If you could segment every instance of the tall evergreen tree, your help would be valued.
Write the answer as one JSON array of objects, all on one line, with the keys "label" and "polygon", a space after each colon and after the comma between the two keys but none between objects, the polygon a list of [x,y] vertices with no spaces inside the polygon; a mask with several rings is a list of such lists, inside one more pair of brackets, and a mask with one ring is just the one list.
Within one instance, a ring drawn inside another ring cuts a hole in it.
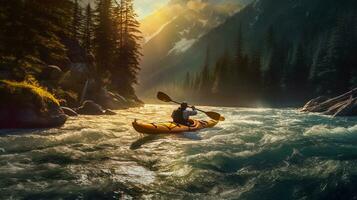
[{"label": "tall evergreen tree", "polygon": [[243,53],[244,49],[243,40],[242,26],[240,23],[237,38],[236,46],[235,63],[235,68],[231,71],[233,80],[229,80],[234,87],[235,92],[240,93],[244,92],[244,88],[246,87],[247,81],[247,71],[248,65],[247,58]]},{"label": "tall evergreen tree", "polygon": [[216,94],[226,96],[227,94],[231,94],[230,96],[234,95],[235,91],[232,90],[232,85],[234,85],[235,84],[231,82],[233,81],[228,81],[233,77],[230,66],[231,61],[230,60],[228,52],[226,51],[223,56],[221,56],[218,60],[215,65],[214,72],[213,83],[212,88],[212,92]]},{"label": "tall evergreen tree", "polygon": [[142,39],[141,33],[139,29],[139,23],[136,18],[138,18],[134,10],[132,0],[122,0],[120,4],[117,7],[115,16],[117,24],[115,36],[116,42],[115,40],[116,47],[115,54],[115,68],[112,70],[113,74],[112,82],[112,86],[125,95],[134,95],[134,84],[137,84],[137,76],[140,69],[139,64],[140,59],[141,55],[140,50],[140,42]]},{"label": "tall evergreen tree", "polygon": [[191,76],[189,72],[187,72],[185,76],[185,78],[183,84],[184,89],[189,90],[191,89]]},{"label": "tall evergreen tree", "polygon": [[249,65],[248,78],[248,87],[251,94],[252,92],[255,96],[256,95],[260,94],[262,85],[261,63],[261,55],[259,51],[255,51],[251,57]]},{"label": "tall evergreen tree", "polygon": [[88,4],[85,11],[84,29],[83,32],[83,46],[87,52],[90,52],[92,49],[93,30],[94,26],[93,21],[93,14],[92,9],[90,4]]},{"label": "tall evergreen tree", "polygon": [[295,50],[295,54],[293,63],[291,69],[288,74],[288,86],[289,92],[291,95],[292,93],[295,100],[299,100],[300,97],[301,99],[300,100],[304,100],[304,97],[309,96],[310,92],[309,89],[309,83],[310,67],[307,62],[307,57],[304,50],[307,47],[304,47],[305,42],[301,41],[298,45],[297,49]]},{"label": "tall evergreen tree", "polygon": [[204,96],[209,94],[211,90],[212,85],[210,79],[210,72],[209,67],[210,54],[209,47],[207,47],[205,61],[203,66],[202,69],[200,76],[200,81],[199,90]]},{"label": "tall evergreen tree", "polygon": [[98,67],[98,71],[103,79],[107,72],[112,69],[113,48],[113,41],[112,36],[113,38],[112,15],[112,0],[97,0],[97,5],[95,11],[96,15],[95,20],[96,25],[95,29],[94,40],[94,51]]},{"label": "tall evergreen tree", "polygon": [[80,34],[81,27],[82,11],[80,6],[79,5],[78,0],[75,0],[74,3],[73,9],[72,26],[71,30],[72,36],[73,39],[78,40],[81,38],[79,37],[81,33]]}]

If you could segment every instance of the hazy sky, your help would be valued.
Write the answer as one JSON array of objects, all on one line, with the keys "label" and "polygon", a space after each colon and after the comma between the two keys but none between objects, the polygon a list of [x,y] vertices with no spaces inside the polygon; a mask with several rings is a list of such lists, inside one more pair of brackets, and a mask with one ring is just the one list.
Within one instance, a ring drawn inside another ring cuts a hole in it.
[{"label": "hazy sky", "polygon": [[150,14],[157,9],[165,5],[169,0],[136,0],[134,1],[135,7],[135,9],[137,13],[138,14],[140,19],[141,19],[146,16]]}]

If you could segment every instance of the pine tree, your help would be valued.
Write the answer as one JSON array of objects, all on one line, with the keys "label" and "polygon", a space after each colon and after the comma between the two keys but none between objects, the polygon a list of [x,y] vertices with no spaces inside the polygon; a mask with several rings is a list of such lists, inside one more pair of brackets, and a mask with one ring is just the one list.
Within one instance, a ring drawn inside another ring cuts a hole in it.
[{"label": "pine tree", "polygon": [[228,94],[233,95],[231,94],[235,95],[235,91],[232,90],[232,84],[233,86],[232,80],[231,82],[233,76],[231,71],[230,64],[230,60],[228,52],[226,51],[223,56],[221,56],[218,60],[215,65],[213,79],[212,92],[219,95],[225,96]]},{"label": "pine tree", "polygon": [[246,67],[245,57],[243,54],[244,48],[243,43],[243,39],[242,26],[240,23],[239,27],[236,44],[235,64],[235,67],[233,71],[232,72],[234,76],[231,77],[233,77],[235,81],[233,82],[232,80],[231,84],[235,86],[235,89],[237,93],[238,93],[242,92],[244,87],[246,83],[246,76],[247,74]]},{"label": "pine tree", "polygon": [[137,76],[140,69],[139,64],[140,59],[141,55],[140,50],[140,42],[142,39],[141,33],[139,29],[139,23],[136,18],[138,17],[134,11],[133,4],[132,0],[122,0],[120,4],[117,7],[115,16],[117,25],[116,27],[115,42],[116,46],[115,53],[115,68],[112,70],[113,74],[112,83],[113,87],[117,89],[121,94],[130,96],[134,95],[134,84],[137,84]]},{"label": "pine tree", "polygon": [[94,46],[93,46],[97,64],[98,68],[99,75],[104,79],[107,75],[108,71],[112,70],[113,46],[113,42],[112,35],[113,31],[112,22],[112,0],[97,0],[97,6],[95,11],[96,15],[95,20],[96,25],[95,29],[94,40]]},{"label": "pine tree", "polygon": [[310,67],[307,62],[307,57],[304,50],[307,48],[303,45],[306,42],[302,41],[298,44],[298,46],[295,52],[295,58],[293,63],[292,68],[288,74],[288,85],[289,93],[293,94],[293,96],[295,100],[300,100],[298,99],[304,100],[304,97],[309,96],[309,84]]},{"label": "pine tree", "polygon": [[254,93],[254,95],[259,95],[261,91],[262,83],[261,64],[261,56],[259,51],[255,51],[250,59],[249,68],[248,75],[249,73],[248,80],[248,85],[250,93]]},{"label": "pine tree", "polygon": [[342,66],[344,63],[345,56],[344,55],[345,50],[344,44],[347,44],[343,40],[343,32],[340,31],[338,26],[334,26],[330,31],[328,39],[326,43],[326,51],[320,53],[324,53],[323,58],[320,54],[320,60],[315,71],[316,71],[315,80],[318,86],[318,93],[322,94],[335,95],[344,91],[348,89],[348,86],[350,78],[349,74],[346,70],[346,66]]},{"label": "pine tree", "polygon": [[68,59],[65,46],[61,42],[61,37],[65,37],[70,34],[71,10],[73,3],[67,0],[60,1],[43,1],[35,0],[17,1],[3,1],[1,7],[2,11],[0,15],[3,21],[7,23],[1,23],[1,40],[0,65],[5,66],[11,71],[14,78],[20,80],[24,79],[26,75],[31,75],[36,76],[40,71],[39,65],[48,64],[52,64],[60,66],[64,66],[68,63]]},{"label": "pine tree", "polygon": [[280,97],[278,96],[283,94],[282,89],[282,83],[284,71],[287,65],[287,59],[288,55],[287,55],[289,51],[288,44],[279,41],[283,41],[285,39],[277,40],[275,33],[272,28],[268,33],[268,36],[266,42],[266,49],[269,56],[268,63],[267,62],[268,68],[264,75],[265,97],[271,101],[275,102],[275,98],[276,99]]},{"label": "pine tree", "polygon": [[206,96],[210,94],[212,88],[211,77],[209,68],[210,52],[208,47],[207,46],[205,61],[203,66],[202,69],[200,76],[200,80],[199,89],[201,95]]},{"label": "pine tree", "polygon": [[83,34],[83,46],[87,52],[90,52],[92,49],[93,30],[93,25],[94,27],[93,20],[93,16],[92,9],[89,3],[86,8],[85,15],[84,27]]},{"label": "pine tree", "polygon": [[314,64],[314,70],[312,76],[312,82],[314,83],[315,87],[315,94],[316,96],[321,95],[326,95],[325,88],[326,90],[326,85],[329,83],[324,83],[325,70],[328,68],[328,63],[326,59],[327,55],[327,52],[326,47],[321,44],[321,47],[319,47],[316,58]]},{"label": "pine tree", "polygon": [[79,37],[81,33],[80,34],[81,27],[82,11],[80,6],[79,5],[78,0],[75,0],[74,3],[73,9],[72,26],[71,30],[72,36],[72,38],[78,41],[79,41],[80,38]]},{"label": "pine tree", "polygon": [[244,48],[243,43],[243,39],[242,26],[240,23],[239,27],[237,39],[236,44],[236,53],[235,58],[236,64],[238,67],[242,65],[243,63],[243,50]]},{"label": "pine tree", "polygon": [[183,83],[183,87],[186,91],[187,90],[191,89],[191,77],[189,72],[186,72],[185,78]]}]

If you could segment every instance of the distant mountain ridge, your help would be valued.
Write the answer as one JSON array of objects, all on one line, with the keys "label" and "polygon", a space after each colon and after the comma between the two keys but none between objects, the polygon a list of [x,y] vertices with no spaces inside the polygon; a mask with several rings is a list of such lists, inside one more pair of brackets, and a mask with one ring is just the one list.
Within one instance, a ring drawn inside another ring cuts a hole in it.
[{"label": "distant mountain ridge", "polygon": [[171,60],[175,60],[177,56],[183,54],[189,49],[207,33],[224,22],[228,18],[234,14],[243,7],[246,3],[252,0],[227,0],[218,2],[213,0],[201,1],[177,0],[172,0],[167,7],[164,7],[142,21],[142,29],[145,39],[142,52],[144,56],[142,59],[141,65],[142,71],[140,79],[141,84],[144,85],[154,76],[155,72],[160,70],[165,67],[161,64]]},{"label": "distant mountain ridge", "polygon": [[[355,16],[357,6],[357,2],[350,0],[337,3],[333,0],[256,0],[222,24],[212,30],[202,37],[183,53],[169,59],[162,59],[157,65],[161,67],[152,72],[150,79],[142,85],[141,91],[145,91],[149,96],[155,91],[167,87],[167,85],[179,80],[183,81],[187,72],[194,74],[199,74],[206,61],[206,50],[209,49],[209,56],[208,60],[210,68],[212,69],[216,61],[227,52],[232,56],[235,54],[237,38],[241,26],[243,37],[243,44],[245,53],[250,54],[257,51],[261,52],[262,76],[269,66],[271,52],[264,51],[264,44],[270,31],[274,32],[274,36],[279,45],[286,48],[287,54],[286,63],[280,68],[284,72],[290,70],[288,66],[297,59],[295,55],[299,45],[303,45],[309,67],[311,67],[310,76],[319,75],[314,71],[317,66],[317,57],[321,49],[328,48],[332,36],[330,36],[338,23],[339,19],[349,19],[348,15]],[[354,30],[357,27],[349,27]],[[355,41],[352,37],[350,41]]]}]

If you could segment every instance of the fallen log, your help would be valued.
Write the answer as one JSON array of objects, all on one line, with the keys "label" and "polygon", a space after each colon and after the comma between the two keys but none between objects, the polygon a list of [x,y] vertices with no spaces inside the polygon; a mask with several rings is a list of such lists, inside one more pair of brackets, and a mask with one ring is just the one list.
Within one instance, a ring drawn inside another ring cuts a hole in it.
[{"label": "fallen log", "polygon": [[339,116],[357,116],[357,88],[334,98],[328,99],[324,97],[320,97],[313,99],[307,103],[305,105],[300,111],[305,112],[313,112],[322,113],[326,115],[331,115],[336,117]]},{"label": "fallen log", "polygon": [[[326,112],[330,108],[336,104],[347,100],[352,98],[353,99],[356,95],[357,97],[357,88],[354,89],[346,93],[339,96],[325,101],[319,104],[311,106],[307,105],[305,105],[303,110],[304,112],[304,110],[308,112]],[[306,106],[306,109],[305,107]]]}]

